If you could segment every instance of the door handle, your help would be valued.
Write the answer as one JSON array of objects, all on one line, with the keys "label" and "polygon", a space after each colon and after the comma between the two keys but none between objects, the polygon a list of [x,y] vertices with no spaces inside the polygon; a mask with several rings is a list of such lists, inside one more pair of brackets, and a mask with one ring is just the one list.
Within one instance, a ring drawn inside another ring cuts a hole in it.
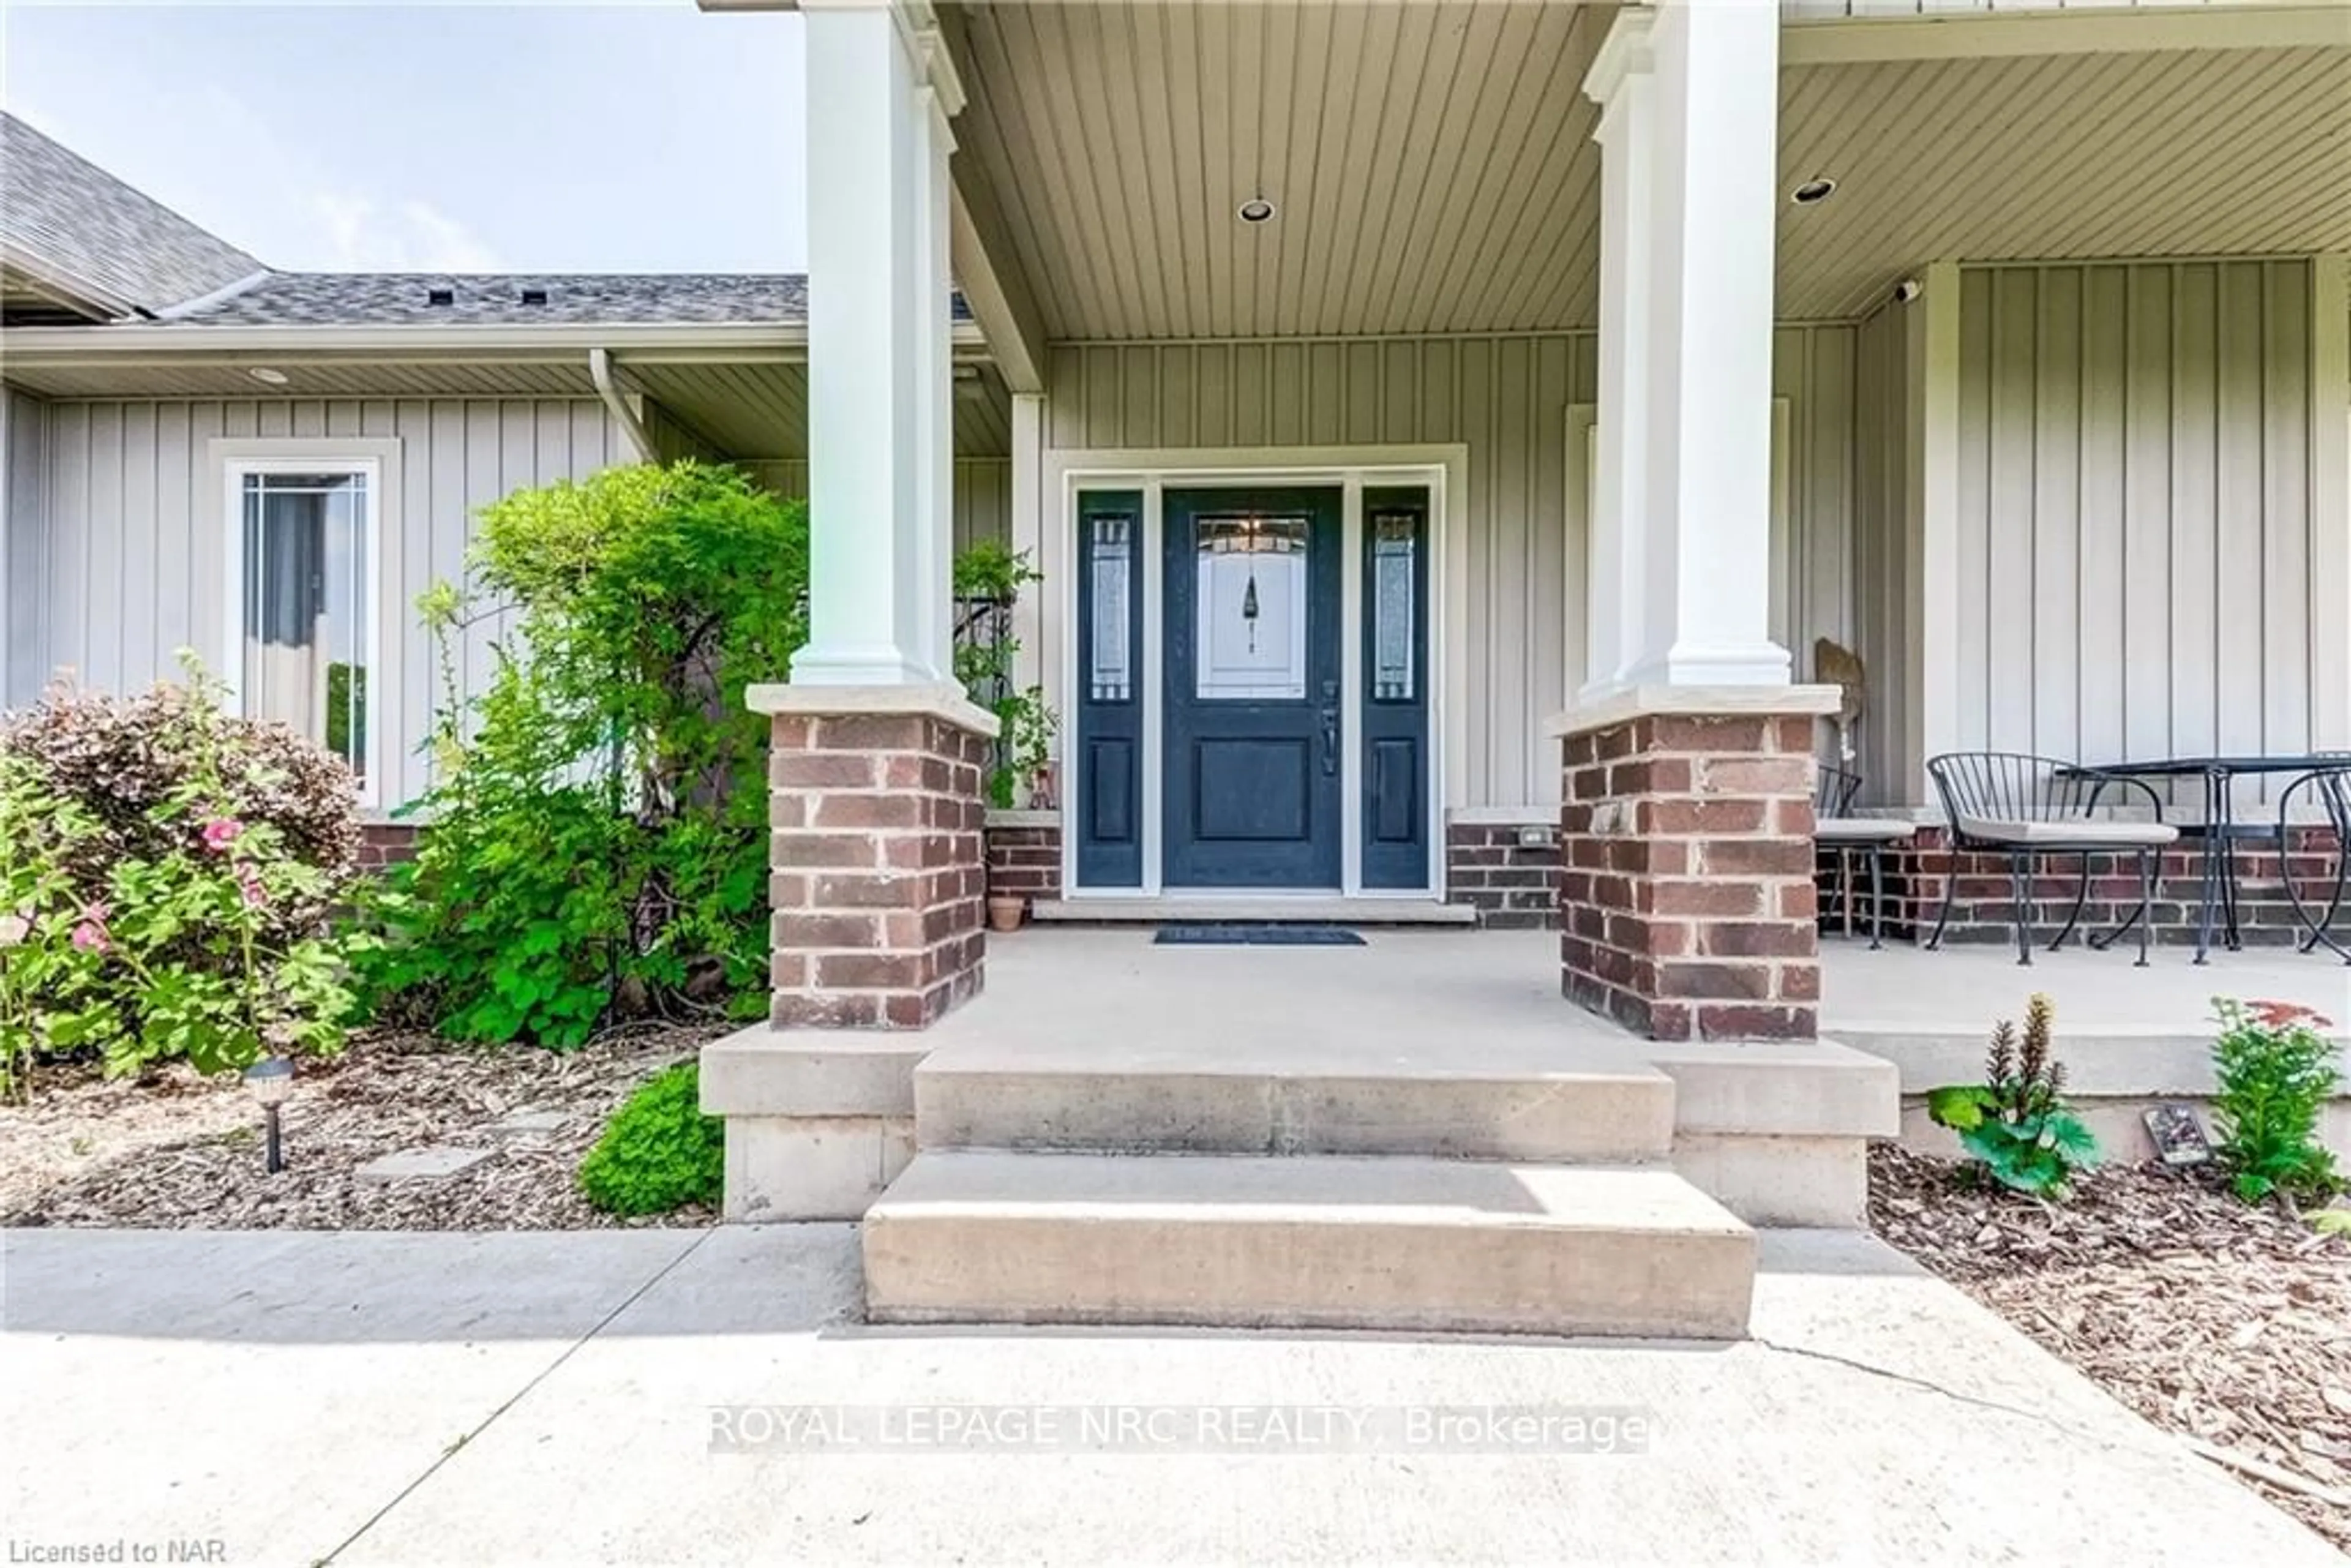
[{"label": "door handle", "polygon": [[1337,772],[1339,715],[1336,683],[1324,682],[1322,692],[1324,701],[1319,711],[1322,746],[1322,770],[1327,777]]}]

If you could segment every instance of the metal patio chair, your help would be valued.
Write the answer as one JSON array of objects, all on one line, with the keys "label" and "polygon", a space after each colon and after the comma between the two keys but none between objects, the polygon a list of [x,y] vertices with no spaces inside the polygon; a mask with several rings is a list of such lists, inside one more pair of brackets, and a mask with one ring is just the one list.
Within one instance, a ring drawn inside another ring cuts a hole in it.
[{"label": "metal patio chair", "polygon": [[[2345,901],[2347,874],[2351,874],[2351,755],[2346,755],[2341,765],[2318,768],[2295,778],[2280,795],[2278,821],[2278,842],[2282,880],[2287,900],[2305,932],[2296,950],[2306,953],[2321,944],[2351,965],[2351,953],[2333,936],[2331,928]],[[2334,876],[2323,914],[2314,918],[2310,905],[2299,895],[2291,869],[2291,812],[2297,797],[2306,793],[2316,800],[2335,839]]]},{"label": "metal patio chair", "polygon": [[[2156,856],[2179,838],[2178,830],[2161,821],[2161,800],[2144,781],[2083,770],[2057,760],[2026,754],[1966,751],[1932,757],[1926,765],[1946,813],[1953,852],[1994,852],[2007,857],[2011,873],[2013,920],[2020,965],[2032,964],[2030,873],[2035,859],[2055,855],[2081,856],[2080,880],[2072,911],[2049,949],[2055,952],[2077,925],[2087,899],[2090,856],[2102,852],[2136,854],[2141,894],[2137,910],[2102,941],[2093,936],[2088,945],[2101,951],[2136,924],[2139,932],[2137,967],[2147,967]],[[1938,947],[1956,896],[1957,864],[1946,877],[1944,899],[1928,948]],[[2148,821],[2098,817],[2100,808],[2143,796]]]},{"label": "metal patio chair", "polygon": [[1853,853],[1859,851],[1868,870],[1871,912],[1869,949],[1882,949],[1883,883],[1883,852],[1889,844],[1907,841],[1916,835],[1915,824],[1896,820],[1854,817],[1848,813],[1864,780],[1856,772],[1823,763],[1818,766],[1814,800],[1816,845],[1836,855],[1835,894],[1844,906],[1844,934],[1849,937],[1854,934],[1853,896]]}]

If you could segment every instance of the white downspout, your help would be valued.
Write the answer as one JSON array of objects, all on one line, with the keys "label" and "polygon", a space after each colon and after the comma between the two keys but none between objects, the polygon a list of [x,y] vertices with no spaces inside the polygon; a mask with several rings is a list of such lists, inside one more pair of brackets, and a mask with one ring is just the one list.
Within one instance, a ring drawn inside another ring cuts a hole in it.
[{"label": "white downspout", "polygon": [[601,347],[589,350],[589,366],[593,385],[612,416],[624,432],[643,462],[659,461],[653,444],[638,413],[619,388],[613,374],[612,362],[609,351]]}]

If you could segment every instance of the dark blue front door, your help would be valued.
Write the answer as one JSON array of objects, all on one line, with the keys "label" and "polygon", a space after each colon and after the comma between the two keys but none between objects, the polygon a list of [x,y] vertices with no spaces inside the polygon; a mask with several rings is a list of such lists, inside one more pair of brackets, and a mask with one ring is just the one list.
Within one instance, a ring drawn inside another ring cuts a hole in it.
[{"label": "dark blue front door", "polygon": [[1342,881],[1342,497],[1337,488],[1176,490],[1165,494],[1165,675],[1164,885],[1174,887],[1337,889]]}]

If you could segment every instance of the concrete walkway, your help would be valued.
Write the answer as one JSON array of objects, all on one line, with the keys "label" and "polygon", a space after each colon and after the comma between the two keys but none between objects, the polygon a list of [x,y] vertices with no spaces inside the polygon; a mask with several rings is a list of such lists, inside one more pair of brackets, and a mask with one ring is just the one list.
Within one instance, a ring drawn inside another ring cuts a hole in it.
[{"label": "concrete walkway", "polygon": [[[859,1325],[854,1230],[831,1226],[547,1235],[13,1232],[5,1238],[0,1420],[13,1460],[0,1476],[0,1531],[15,1547],[128,1543],[219,1539],[229,1563],[1520,1562],[2159,1563],[2190,1542],[2198,1560],[2281,1567],[2340,1562],[2319,1540],[2179,1448],[1958,1295],[1865,1237],[1768,1233],[1750,1343],[1732,1346],[1111,1332],[886,1331]],[[1302,1432],[1312,1412],[1369,1419],[1357,1452],[1239,1444],[1249,1413],[1219,1410],[1227,1442],[1180,1453],[1028,1441],[1000,1422],[995,1446],[713,1452],[716,1421],[744,1439],[771,1435],[778,1406],[833,1407],[836,1434],[910,1440],[914,1418],[977,1406],[1180,1406],[1196,1437],[1201,1406],[1284,1406]],[[1448,1453],[1405,1446],[1416,1408],[1500,1406],[1632,1413],[1655,1428],[1644,1453],[1558,1452],[1573,1429],[1554,1421],[1537,1448]]]}]

